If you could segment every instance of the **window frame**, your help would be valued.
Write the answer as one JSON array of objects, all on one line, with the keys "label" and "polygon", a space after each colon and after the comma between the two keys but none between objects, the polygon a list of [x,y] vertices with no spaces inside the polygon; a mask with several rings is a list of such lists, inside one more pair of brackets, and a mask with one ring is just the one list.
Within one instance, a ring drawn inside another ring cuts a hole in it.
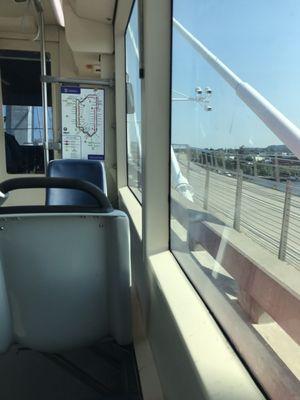
[{"label": "window frame", "polygon": [[[144,186],[142,207],[127,185],[127,175],[125,176],[127,161],[125,156],[126,146],[124,55],[124,30],[132,0],[119,1],[115,20],[116,92],[116,126],[118,173],[117,171],[120,207],[129,215],[132,232],[132,248],[135,253],[142,253],[142,260],[132,259],[134,289],[141,305],[148,338],[150,343],[165,395],[169,398],[181,398],[188,393],[195,399],[202,394],[212,399],[219,398],[221,390],[228,390],[219,373],[219,379],[212,373],[206,373],[202,350],[211,344],[211,336],[206,329],[208,326],[214,330],[213,340],[223,343],[220,359],[226,358],[226,365],[222,370],[225,374],[229,365],[234,371],[234,378],[230,378],[234,383],[230,389],[234,398],[239,398],[242,389],[247,394],[247,398],[255,400],[264,398],[261,393],[220,329],[169,249],[169,220],[170,206],[169,202],[170,172],[170,70],[171,66],[170,51],[170,37],[172,25],[170,0],[143,0],[143,29],[145,76],[142,81],[142,108],[144,112],[142,117],[143,137],[143,178]],[[187,320],[185,310],[180,309],[179,303],[185,299],[180,290],[188,290],[193,298],[193,303],[188,303],[199,318],[200,327],[197,336]],[[161,322],[167,323],[167,328],[177,343],[166,342],[162,344],[160,332],[156,325]],[[180,371],[175,367],[183,362],[186,369]],[[170,371],[178,375],[178,380],[170,379]],[[160,115],[160,118],[153,120],[152,115]],[[239,383],[238,387],[234,384],[237,378]],[[164,321],[159,321],[158,317],[163,317]],[[158,108],[157,95],[160,99]]]},{"label": "window frame", "polygon": [[[204,303],[239,358],[248,371],[255,383],[266,397],[277,395],[276,399],[282,399],[278,393],[290,396],[287,399],[292,399],[299,394],[299,384],[292,373],[287,374],[288,367],[285,367],[282,361],[272,349],[269,349],[268,343],[261,339],[257,333],[239,314],[230,304],[223,294],[211,281],[201,269],[199,261],[192,260],[193,256],[189,253],[181,256],[174,251],[171,246],[171,208],[172,204],[171,181],[169,186],[170,194],[169,243],[169,250],[191,284],[197,292],[199,296]],[[170,71],[171,76],[170,99],[170,119],[172,122],[172,110],[173,40],[173,25],[171,28],[171,43],[172,53]],[[170,145],[172,142],[172,123],[170,123]],[[172,4],[172,19],[174,16],[174,0],[171,0]],[[266,374],[266,370],[271,370],[273,374]],[[187,210],[189,205],[187,200],[186,204]],[[171,164],[169,172],[171,178]],[[235,329],[231,328],[235,325]],[[259,358],[260,362],[256,362]]]},{"label": "window frame", "polygon": [[[126,37],[127,31],[133,12],[135,5],[137,6],[138,27],[138,31],[139,37],[138,43],[140,54],[141,54],[142,43],[141,26],[141,0],[133,0],[130,10],[124,33],[124,65],[125,87],[125,110],[126,116],[125,114],[126,122],[126,176],[127,186],[133,195],[141,206],[143,202],[143,186],[141,186],[140,200],[136,192],[138,189],[131,186],[129,180],[129,165],[128,150],[129,152],[128,143],[128,134],[127,111],[128,107],[127,98],[127,92],[126,73],[127,75],[126,66],[127,61],[126,52]],[[141,165],[141,169],[140,178],[143,183],[142,175],[143,177],[143,167],[142,158],[143,150],[140,159]],[[142,125],[141,126],[141,138],[140,136],[141,144],[141,148],[143,148],[143,144]],[[142,110],[142,99],[140,104],[141,110],[141,120],[143,115]],[[139,78],[141,82],[142,80],[139,69]]]}]

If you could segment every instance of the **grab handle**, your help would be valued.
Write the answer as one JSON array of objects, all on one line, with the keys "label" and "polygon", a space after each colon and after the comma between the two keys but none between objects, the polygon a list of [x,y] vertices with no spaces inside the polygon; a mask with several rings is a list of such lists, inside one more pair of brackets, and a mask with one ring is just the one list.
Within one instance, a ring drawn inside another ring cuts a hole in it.
[{"label": "grab handle", "polygon": [[71,178],[51,177],[39,177],[37,178],[16,178],[7,180],[0,183],[0,198],[5,200],[9,192],[20,189],[47,188],[52,188],[71,189],[80,190],[85,192],[93,196],[97,200],[99,207],[104,209],[108,212],[113,210],[112,206],[110,202],[104,193],[95,185],[87,181],[76,179]]}]

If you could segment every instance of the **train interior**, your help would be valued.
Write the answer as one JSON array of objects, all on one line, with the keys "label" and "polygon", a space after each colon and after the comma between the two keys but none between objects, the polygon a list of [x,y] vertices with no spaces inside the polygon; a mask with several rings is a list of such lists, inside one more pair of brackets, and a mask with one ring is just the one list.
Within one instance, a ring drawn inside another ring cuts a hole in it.
[{"label": "train interior", "polygon": [[[275,74],[293,77],[294,69],[285,67],[298,61],[292,57],[299,49],[295,19],[300,13],[299,5],[293,0],[284,5],[277,1],[269,19],[266,1],[249,3],[230,0],[227,8],[219,1],[141,0],[0,0],[0,321],[0,400],[126,400],[263,400],[300,400],[300,252],[299,243],[300,225],[298,180],[300,176],[300,122],[296,108],[291,107]],[[297,85],[286,78],[285,84],[296,97]],[[276,28],[276,18],[285,26],[281,38]],[[236,20],[248,13],[250,17],[244,25]],[[255,68],[265,68],[276,72],[260,74]],[[245,51],[245,40],[254,43]],[[278,58],[278,48],[287,57]]]}]

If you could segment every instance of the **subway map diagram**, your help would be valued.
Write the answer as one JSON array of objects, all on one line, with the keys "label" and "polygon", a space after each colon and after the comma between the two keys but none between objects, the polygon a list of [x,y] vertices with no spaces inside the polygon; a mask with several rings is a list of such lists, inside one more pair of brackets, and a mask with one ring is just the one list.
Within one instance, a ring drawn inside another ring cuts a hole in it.
[{"label": "subway map diagram", "polygon": [[62,156],[66,159],[83,159],[104,160],[104,90],[100,89],[84,88],[80,87],[62,86],[61,91],[62,130]]}]

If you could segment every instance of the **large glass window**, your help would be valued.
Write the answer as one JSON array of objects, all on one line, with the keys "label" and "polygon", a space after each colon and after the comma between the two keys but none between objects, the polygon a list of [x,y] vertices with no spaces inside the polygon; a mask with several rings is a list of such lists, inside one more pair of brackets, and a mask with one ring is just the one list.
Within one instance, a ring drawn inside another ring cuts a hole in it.
[{"label": "large glass window", "polygon": [[[38,52],[32,52],[1,50],[0,55],[0,65],[2,89],[2,113],[4,121],[5,149],[6,149],[6,166],[7,172],[12,174],[29,173],[44,173],[43,134],[43,120],[42,97],[40,75],[41,75],[40,56]],[[48,130],[49,141],[53,142],[53,128],[51,98],[51,89],[49,85],[48,92]],[[47,73],[51,75],[50,64],[50,56],[47,54]]]},{"label": "large glass window", "polygon": [[126,31],[125,41],[126,49],[126,86],[127,140],[127,163],[128,185],[141,203],[142,200],[142,150],[141,137],[142,133],[141,128],[141,82],[139,74],[140,73],[139,36],[138,1],[136,0],[133,7]]},{"label": "large glass window", "polygon": [[264,96],[294,124],[300,128],[299,97],[300,81],[298,72],[300,63],[300,4],[297,0],[277,1],[255,0],[248,2],[237,0],[220,1],[174,0],[172,79],[171,177],[171,217],[170,222],[171,250],[256,377],[273,399],[291,399],[294,392],[300,395],[300,185],[300,162],[291,148],[287,147],[238,96],[236,92],[224,78],[221,67],[214,68],[215,56],[243,80],[247,82]]}]

